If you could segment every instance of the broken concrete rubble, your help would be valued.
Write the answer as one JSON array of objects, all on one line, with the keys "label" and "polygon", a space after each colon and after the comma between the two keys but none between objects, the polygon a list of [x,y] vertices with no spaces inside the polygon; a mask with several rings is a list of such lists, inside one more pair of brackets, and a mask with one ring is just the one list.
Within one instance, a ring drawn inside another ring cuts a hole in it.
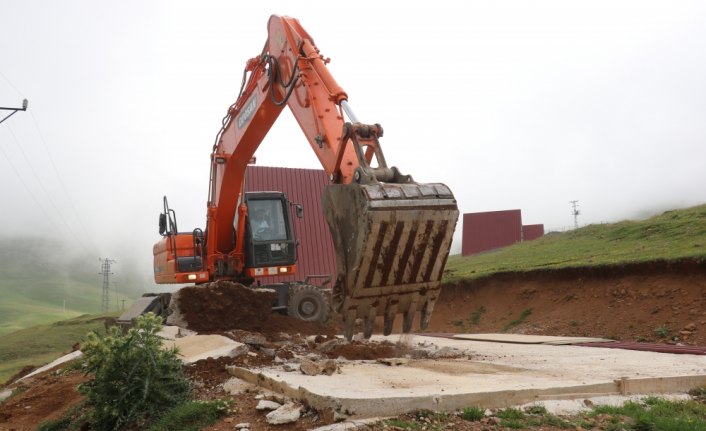
[{"label": "broken concrete rubble", "polygon": [[256,407],[256,410],[262,411],[263,410],[274,410],[278,409],[283,406],[282,405],[276,402],[264,399],[260,400]]},{"label": "broken concrete rubble", "polygon": [[302,405],[290,402],[272,411],[266,415],[266,419],[269,424],[276,425],[290,423],[296,421],[301,417]]},{"label": "broken concrete rubble", "polygon": [[303,374],[312,376],[321,374],[326,375],[331,375],[335,373],[338,369],[338,367],[335,360],[328,359],[319,361],[306,358],[300,358],[300,370]]}]

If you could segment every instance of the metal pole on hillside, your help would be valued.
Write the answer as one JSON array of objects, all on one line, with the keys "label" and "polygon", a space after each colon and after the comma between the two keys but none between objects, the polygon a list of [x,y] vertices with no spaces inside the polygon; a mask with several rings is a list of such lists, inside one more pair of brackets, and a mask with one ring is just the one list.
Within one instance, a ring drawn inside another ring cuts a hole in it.
[{"label": "metal pole on hillside", "polygon": [[110,270],[111,264],[117,261],[107,258],[103,259],[99,257],[99,261],[101,261],[101,271],[99,275],[103,274],[103,290],[101,310],[104,313],[108,311],[109,305],[109,289],[110,283],[109,276],[113,274]]},{"label": "metal pole on hillside", "polygon": [[578,208],[578,200],[573,200],[568,202],[573,205],[572,206],[572,214],[574,218],[574,228],[578,230],[578,223],[577,219],[580,212]]},{"label": "metal pole on hillside", "polygon": [[21,108],[16,108],[0,107],[0,110],[4,110],[13,111],[2,119],[0,122],[1,123],[3,122],[19,111],[26,111],[28,106],[28,100],[24,98],[23,103]]}]

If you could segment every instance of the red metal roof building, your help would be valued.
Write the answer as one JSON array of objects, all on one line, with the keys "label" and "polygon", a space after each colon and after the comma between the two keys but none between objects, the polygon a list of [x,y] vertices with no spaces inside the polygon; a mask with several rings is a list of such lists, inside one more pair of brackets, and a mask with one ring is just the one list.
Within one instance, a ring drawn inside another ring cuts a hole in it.
[{"label": "red metal roof building", "polygon": [[522,241],[522,233],[521,210],[515,209],[516,210],[493,211],[489,212],[467,213],[463,215],[462,251],[462,255],[465,256],[506,246]]},{"label": "red metal roof building", "polygon": [[[297,274],[289,276],[267,277],[260,279],[261,284],[302,280],[307,276],[316,275],[329,275],[335,278],[336,272],[335,252],[329,229],[324,217],[321,202],[324,186],[330,183],[327,175],[323,170],[311,169],[302,169],[256,166],[248,166],[246,174],[246,191],[282,191],[291,202],[303,204],[304,210],[304,218],[292,217],[295,235],[300,242],[297,252]],[[312,280],[312,284],[319,284],[318,280]]]},{"label": "red metal roof building", "polygon": [[536,239],[542,237],[544,234],[544,224],[532,224],[530,225],[523,225],[522,227],[523,237],[523,241],[528,241]]},{"label": "red metal roof building", "polygon": [[466,256],[503,247],[519,242],[534,240],[544,235],[544,224],[522,225],[521,209],[472,213],[463,214],[462,255]]}]

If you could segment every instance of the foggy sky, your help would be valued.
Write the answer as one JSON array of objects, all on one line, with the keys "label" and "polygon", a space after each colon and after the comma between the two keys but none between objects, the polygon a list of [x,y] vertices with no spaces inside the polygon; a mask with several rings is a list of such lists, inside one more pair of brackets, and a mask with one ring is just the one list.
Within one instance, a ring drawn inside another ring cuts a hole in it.
[{"label": "foggy sky", "polygon": [[[573,226],[569,200],[580,200],[580,224],[612,222],[706,202],[706,121],[706,7],[702,2],[598,1],[337,2],[129,1],[124,2],[4,0],[0,13],[0,106],[20,106],[23,98],[29,99],[29,109],[0,124],[0,236],[44,235],[65,240],[80,254],[142,262],[146,273],[151,271],[151,245],[158,240],[157,219],[163,194],[168,196],[184,231],[204,226],[210,152],[223,115],[236,98],[246,60],[259,54],[267,35],[266,22],[272,13],[295,16],[313,37],[361,121],[382,124],[386,132],[381,141],[388,162],[421,182],[446,182],[454,192],[462,212],[521,208],[525,224],[544,223],[547,230]],[[285,110],[257,153],[258,165],[319,168],[319,164],[290,113]],[[460,241],[455,241],[453,251],[460,252]]]}]

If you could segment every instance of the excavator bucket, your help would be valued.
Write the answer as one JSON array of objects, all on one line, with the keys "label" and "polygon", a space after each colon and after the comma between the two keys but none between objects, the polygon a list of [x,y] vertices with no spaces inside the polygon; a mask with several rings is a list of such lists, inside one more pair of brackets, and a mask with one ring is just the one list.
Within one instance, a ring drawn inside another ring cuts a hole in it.
[{"label": "excavator bucket", "polygon": [[421,311],[420,329],[427,327],[440,292],[440,283],[459,214],[456,200],[448,187],[443,184],[391,183],[354,184],[326,185],[323,198],[324,212],[331,231],[337,255],[338,274],[332,300],[333,309],[342,315],[345,338],[351,340],[356,319],[363,319],[363,337],[370,338],[377,315],[384,318],[384,334],[389,336],[397,313],[403,314],[403,332],[408,333],[411,329],[416,312]]}]

